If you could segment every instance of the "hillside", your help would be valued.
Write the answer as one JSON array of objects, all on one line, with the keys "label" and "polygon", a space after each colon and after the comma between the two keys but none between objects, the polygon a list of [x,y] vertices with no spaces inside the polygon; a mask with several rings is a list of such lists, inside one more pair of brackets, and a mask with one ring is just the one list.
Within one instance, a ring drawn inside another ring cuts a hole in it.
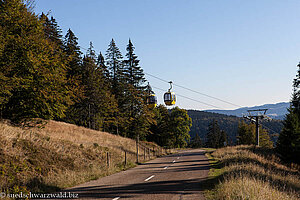
[{"label": "hillside", "polygon": [[280,102],[282,103],[272,104],[267,104],[259,106],[249,107],[245,107],[233,110],[205,110],[206,112],[210,112],[228,115],[232,115],[236,116],[241,117],[245,114],[247,114],[247,110],[266,109],[268,109],[267,114],[270,117],[274,119],[278,119],[282,120],[287,113],[287,109],[290,105],[290,103],[288,102]]},{"label": "hillside", "polygon": [[[208,187],[206,194],[207,199],[212,200],[237,199],[260,200],[292,200],[299,199],[300,195],[300,176],[299,165],[288,163],[290,164],[284,164],[276,155],[273,149],[241,145],[243,146],[238,146],[222,148],[216,150],[211,154],[207,154],[210,159],[211,166],[210,173],[210,177],[203,185],[204,187]],[[209,188],[211,184],[213,187]]]},{"label": "hillside", "polygon": [[[190,132],[191,138],[192,138],[198,133],[202,141],[205,141],[207,132],[208,126],[214,119],[217,120],[220,127],[220,129],[225,130],[229,138],[229,143],[231,143],[235,144],[236,140],[236,136],[239,122],[244,119],[236,116],[232,116],[221,114],[201,111],[193,110],[188,110],[188,114],[192,119],[192,126]],[[264,128],[268,129],[269,127],[269,134],[270,134],[273,141],[277,141],[277,137],[281,130],[283,126],[281,121],[279,120],[273,120],[271,121],[265,121],[263,122]]]},{"label": "hillside", "polygon": [[[62,188],[68,187],[119,171],[125,168],[131,167],[135,165],[136,157],[136,142],[133,140],[104,132],[97,131],[61,122],[51,121],[43,121],[42,128],[28,128],[24,129],[10,125],[8,122],[0,122],[0,185],[1,191],[14,192],[49,192],[58,190]],[[156,150],[156,155],[158,152],[158,147],[152,143],[140,142],[140,160],[143,161],[143,150],[142,146]],[[124,165],[125,150],[127,153],[127,166]],[[107,165],[107,153],[109,156],[109,168]],[[150,155],[153,157],[153,150]]]}]

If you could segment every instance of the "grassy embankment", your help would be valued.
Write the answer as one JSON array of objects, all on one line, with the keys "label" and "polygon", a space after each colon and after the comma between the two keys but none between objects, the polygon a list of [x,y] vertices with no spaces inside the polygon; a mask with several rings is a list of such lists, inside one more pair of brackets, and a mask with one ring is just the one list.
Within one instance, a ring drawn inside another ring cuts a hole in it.
[{"label": "grassy embankment", "polygon": [[[134,140],[103,132],[92,130],[61,122],[48,121],[43,128],[36,128],[23,129],[9,125],[9,123],[0,122],[0,192],[14,193],[23,192],[47,192],[58,191],[59,189],[68,187],[104,176],[135,166],[136,156],[136,144]],[[156,145],[152,143],[141,142],[141,145],[153,149],[159,149]],[[140,160],[143,161],[144,157],[143,152],[143,148],[140,148]],[[107,152],[109,152],[110,158],[110,166],[107,168]],[[127,166],[124,165],[124,159],[125,155],[124,151],[127,151]],[[153,159],[153,152],[151,152],[152,157]],[[148,154],[146,159],[149,159]]]},{"label": "grassy embankment", "polygon": [[219,200],[270,200],[285,200],[300,199],[300,166],[294,165],[287,165],[281,164],[280,158],[276,157],[272,149],[255,148],[252,146],[238,146],[234,147],[229,147],[218,149],[214,151],[210,151],[207,155],[210,161],[211,167],[209,179],[202,185],[206,187],[206,196],[208,199]]}]

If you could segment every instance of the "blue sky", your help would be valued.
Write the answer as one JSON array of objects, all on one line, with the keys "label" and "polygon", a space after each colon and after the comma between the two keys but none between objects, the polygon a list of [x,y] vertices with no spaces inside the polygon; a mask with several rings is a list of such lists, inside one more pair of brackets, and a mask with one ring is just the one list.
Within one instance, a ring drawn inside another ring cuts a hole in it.
[{"label": "blue sky", "polygon": [[[300,58],[300,1],[296,0],[225,0],[103,0],[36,0],[35,12],[39,14],[43,12],[55,17],[64,34],[70,27],[78,38],[81,47],[88,48],[89,42],[92,41],[96,51],[104,53],[113,37],[125,57],[127,40],[131,38],[141,65],[145,72],[199,92],[242,106],[250,106],[289,101],[292,90],[292,81],[295,76]],[[173,86],[174,91],[181,95],[225,109],[233,109],[237,107]],[[177,105],[182,108],[201,110],[214,108],[188,99],[177,96]],[[166,90],[170,88],[168,84],[149,76],[145,76],[152,86]],[[158,97],[159,103],[163,103],[162,99],[163,91],[153,88]]]}]

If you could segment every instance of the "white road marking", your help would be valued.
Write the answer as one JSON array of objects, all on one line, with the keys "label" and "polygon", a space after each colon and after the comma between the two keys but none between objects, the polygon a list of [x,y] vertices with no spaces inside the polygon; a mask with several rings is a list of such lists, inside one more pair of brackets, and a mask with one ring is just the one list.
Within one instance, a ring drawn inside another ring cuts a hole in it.
[{"label": "white road marking", "polygon": [[163,168],[166,169],[169,167],[167,166],[165,167]]},{"label": "white road marking", "polygon": [[175,160],[173,160],[173,163],[175,163]]},{"label": "white road marking", "polygon": [[111,200],[117,200],[121,198],[119,197],[117,197]]},{"label": "white road marking", "polygon": [[156,175],[153,175],[151,176],[144,180],[144,181],[148,181],[154,177]]}]

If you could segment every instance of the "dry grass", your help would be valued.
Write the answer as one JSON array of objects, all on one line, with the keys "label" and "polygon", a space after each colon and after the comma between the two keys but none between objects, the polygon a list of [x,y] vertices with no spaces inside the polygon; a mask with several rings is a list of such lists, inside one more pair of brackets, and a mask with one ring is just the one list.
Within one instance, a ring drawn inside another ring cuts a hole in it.
[{"label": "dry grass", "polygon": [[[218,162],[218,173],[214,175],[218,177],[219,182],[214,190],[206,192],[209,199],[231,200],[241,199],[258,200],[281,200],[300,199],[300,177],[299,166],[295,165],[289,166],[281,164],[279,158],[275,156],[271,149],[256,148],[249,146],[239,146],[235,147],[228,147],[216,150],[212,155]],[[216,169],[213,169],[212,174],[213,176]]]},{"label": "dry grass", "polygon": [[[0,191],[11,192],[30,191],[35,192],[47,192],[56,191],[62,188],[68,187],[114,173],[121,170],[134,166],[136,159],[136,145],[135,141],[130,139],[69,124],[61,122],[52,121],[48,121],[43,128],[32,128],[24,129],[12,126],[8,123],[0,122]],[[140,142],[142,146],[158,151],[158,146],[152,143]],[[107,152],[109,152],[110,160],[110,167],[107,167]],[[125,155],[124,151],[127,151],[127,166],[124,165],[124,159]],[[143,161],[143,148],[140,148],[140,160]],[[147,160],[150,157],[146,156]],[[153,152],[151,152],[153,158]]]}]

